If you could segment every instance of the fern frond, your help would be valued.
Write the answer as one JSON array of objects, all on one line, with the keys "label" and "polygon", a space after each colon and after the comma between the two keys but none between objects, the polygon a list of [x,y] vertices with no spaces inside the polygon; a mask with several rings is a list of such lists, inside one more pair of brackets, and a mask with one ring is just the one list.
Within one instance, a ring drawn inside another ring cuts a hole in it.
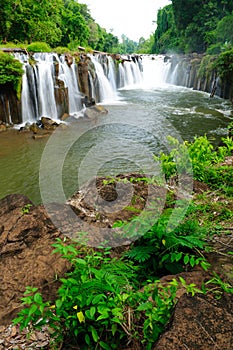
[{"label": "fern frond", "polygon": [[133,249],[126,253],[126,255],[127,257],[136,261],[140,263],[147,261],[151,256],[154,252],[154,247],[152,246],[137,246],[133,248]]}]

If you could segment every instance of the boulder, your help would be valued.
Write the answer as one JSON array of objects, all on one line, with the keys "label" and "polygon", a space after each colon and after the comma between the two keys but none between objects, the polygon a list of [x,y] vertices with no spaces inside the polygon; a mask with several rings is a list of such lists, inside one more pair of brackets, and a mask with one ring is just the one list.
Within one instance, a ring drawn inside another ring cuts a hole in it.
[{"label": "boulder", "polygon": [[161,336],[154,346],[153,350],[184,350],[188,349],[192,350],[196,349],[201,350],[210,350],[217,349],[232,350],[233,342],[233,316],[232,312],[233,308],[233,295],[224,294],[220,300],[216,300],[210,295],[197,294],[194,296],[184,294],[179,300],[174,311],[172,322],[171,320],[169,327]]},{"label": "boulder", "polygon": [[0,200],[0,214],[1,218],[0,231],[0,325],[9,324],[16,315],[21,306],[21,299],[27,285],[38,287],[45,299],[54,300],[58,286],[58,281],[55,276],[63,276],[68,267],[68,263],[57,254],[52,254],[53,249],[52,245],[61,234],[51,222],[42,206],[35,207],[27,197],[19,194],[12,194]]},{"label": "boulder", "polygon": [[108,113],[107,109],[101,105],[93,105],[93,106],[86,108],[86,110],[84,112],[84,117],[91,119],[93,119],[99,116],[100,114],[105,115]]},{"label": "boulder", "polygon": [[49,118],[45,117],[42,117],[41,120],[42,125],[44,129],[49,130],[54,130],[59,124],[53,120]]}]

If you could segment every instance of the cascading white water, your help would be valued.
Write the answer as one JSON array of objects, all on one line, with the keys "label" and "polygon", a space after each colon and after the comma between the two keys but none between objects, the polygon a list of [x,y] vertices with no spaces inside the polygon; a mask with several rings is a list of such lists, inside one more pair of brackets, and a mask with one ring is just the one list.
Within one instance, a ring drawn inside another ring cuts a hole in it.
[{"label": "cascading white water", "polygon": [[36,73],[36,78],[38,85],[38,99],[39,117],[45,116],[43,117],[56,118],[57,116],[57,111],[55,98],[54,93],[54,75],[53,54],[35,54],[34,58],[37,62],[35,73]]},{"label": "cascading white water", "polygon": [[77,77],[77,67],[74,61],[70,67],[65,63],[64,56],[62,56],[60,61],[58,58],[59,66],[59,74],[58,78],[63,81],[64,81],[65,85],[68,89],[69,103],[69,113],[74,115],[82,109],[81,96],[78,86]]},{"label": "cascading white water", "polygon": [[32,69],[30,65],[28,63],[25,67],[24,65],[24,74],[22,80],[22,92],[21,96],[22,106],[22,113],[23,123],[27,122],[33,122],[35,116],[35,112],[32,105],[31,100],[30,91],[29,80],[27,76],[27,69]]},{"label": "cascading white water", "polygon": [[[43,116],[49,117],[53,119],[57,118],[57,111],[55,95],[54,91],[56,86],[55,63],[59,66],[58,79],[63,81],[68,90],[69,106],[69,113],[74,115],[82,109],[81,95],[78,85],[78,74],[75,62],[69,66],[65,60],[64,56],[59,56],[54,53],[38,53],[33,55],[36,64],[31,65],[28,63],[29,57],[24,54],[19,54],[17,58],[24,63],[24,70],[22,92],[22,110],[23,122],[27,121],[32,122]],[[167,79],[170,67],[170,62],[164,62],[164,57],[156,55],[144,55],[140,57],[128,56],[123,57],[123,62],[114,62],[111,56],[93,55],[88,55],[95,66],[95,78],[89,73],[89,80],[91,95],[97,102],[106,103],[111,103],[119,100],[118,89],[151,89],[160,87],[166,82],[174,82]]]},{"label": "cascading white water", "polygon": [[178,62],[175,66],[175,67],[171,73],[168,77],[167,82],[168,80],[168,83],[172,84],[176,84],[177,80],[178,70],[178,65],[179,67]]},{"label": "cascading white water", "polygon": [[116,90],[114,91],[110,82],[105,74],[102,66],[101,63],[98,62],[98,58],[95,57],[97,56],[93,56],[91,55],[90,57],[93,63],[94,63],[96,74],[97,75],[99,92],[100,102],[105,103],[109,103],[117,100],[118,98],[117,92]]},{"label": "cascading white water", "polygon": [[116,71],[115,67],[114,62],[111,56],[108,56],[108,65],[109,69],[108,74],[108,78],[112,87],[113,91],[117,91],[116,78]]},{"label": "cascading white water", "polygon": [[143,79],[142,88],[147,89],[157,88],[163,86],[167,81],[168,76],[170,68],[170,62],[164,62],[164,57],[162,56],[153,55],[149,55],[147,56],[143,56],[142,60],[143,70]]}]

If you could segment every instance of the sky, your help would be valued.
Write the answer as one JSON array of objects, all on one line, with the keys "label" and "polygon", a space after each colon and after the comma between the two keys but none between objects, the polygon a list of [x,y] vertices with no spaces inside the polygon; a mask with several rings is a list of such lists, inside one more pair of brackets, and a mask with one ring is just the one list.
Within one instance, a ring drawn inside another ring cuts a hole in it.
[{"label": "sky", "polygon": [[101,27],[106,29],[109,33],[113,29],[112,34],[120,38],[123,33],[131,40],[138,41],[143,36],[146,40],[156,30],[156,24],[153,24],[153,21],[156,21],[158,9],[172,3],[170,0],[99,0],[80,0],[77,2],[87,4],[93,18]]}]

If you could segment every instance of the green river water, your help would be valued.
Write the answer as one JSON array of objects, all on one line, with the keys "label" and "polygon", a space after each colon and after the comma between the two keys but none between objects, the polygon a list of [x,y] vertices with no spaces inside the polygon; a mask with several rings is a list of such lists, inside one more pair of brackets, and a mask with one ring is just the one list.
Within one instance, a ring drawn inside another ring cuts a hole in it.
[{"label": "green river water", "polygon": [[14,130],[0,133],[0,198],[12,193],[21,193],[26,195],[36,204],[41,202],[41,191],[48,192],[47,201],[61,200],[61,196],[56,194],[62,189],[64,193],[64,198],[68,198],[79,186],[94,175],[110,175],[129,171],[153,172],[153,154],[157,154],[161,150],[169,150],[166,141],[167,135],[173,135],[179,139],[192,141],[194,137],[206,134],[216,146],[227,133],[227,124],[233,119],[232,104],[228,101],[217,98],[210,98],[208,94],[170,85],[164,85],[163,87],[150,90],[135,89],[131,90],[123,90],[119,92],[119,101],[115,104],[106,106],[108,114],[99,116],[94,120],[88,121],[81,118],[68,122],[66,129],[57,131],[55,136],[34,140],[30,132],[21,132]]}]

